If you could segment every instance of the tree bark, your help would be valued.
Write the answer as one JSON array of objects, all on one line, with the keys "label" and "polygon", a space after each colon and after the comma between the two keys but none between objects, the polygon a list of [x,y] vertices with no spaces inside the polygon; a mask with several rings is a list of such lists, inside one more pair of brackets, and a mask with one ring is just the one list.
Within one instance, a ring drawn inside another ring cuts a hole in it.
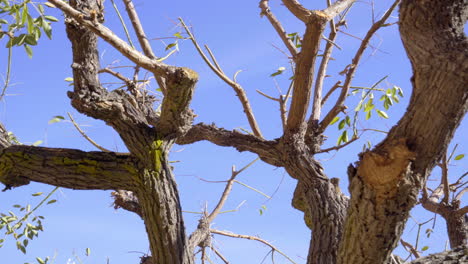
[{"label": "tree bark", "polygon": [[448,1],[421,1],[405,0],[400,5],[400,32],[413,68],[413,93],[406,113],[396,126],[392,128],[386,139],[372,150],[362,154],[356,169],[350,173],[351,182],[350,186],[351,202],[347,216],[343,240],[340,249],[338,263],[383,263],[387,261],[403,230],[410,209],[415,205],[418,193],[427,176],[446,149],[468,106],[468,52],[468,43],[463,33],[463,27],[467,17],[467,2],[462,0]]}]

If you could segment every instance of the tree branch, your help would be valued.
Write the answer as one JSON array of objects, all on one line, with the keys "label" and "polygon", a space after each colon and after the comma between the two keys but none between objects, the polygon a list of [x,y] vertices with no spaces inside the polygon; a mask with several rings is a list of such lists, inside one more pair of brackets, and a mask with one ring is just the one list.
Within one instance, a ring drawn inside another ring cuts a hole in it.
[{"label": "tree branch", "polygon": [[268,0],[261,0],[259,6],[261,9],[261,16],[265,15],[268,19],[271,24],[274,28],[281,39],[289,51],[293,60],[295,59],[297,54],[297,50],[294,44],[290,38],[288,38],[287,33],[282,26],[280,22],[274,15],[271,11],[268,5]]},{"label": "tree branch", "polygon": [[134,166],[135,160],[128,155],[122,154],[99,152],[88,152],[72,149],[48,148],[18,145],[6,148],[0,152],[0,180],[6,187],[6,189],[26,185],[31,181],[62,187],[74,189],[93,190],[123,189],[131,191],[134,187],[134,183],[133,176],[137,173]]},{"label": "tree branch", "polygon": [[290,12],[299,19],[304,22],[308,22],[309,18],[312,14],[312,12],[301,5],[298,1],[294,0],[282,0],[283,4],[287,7]]},{"label": "tree branch", "polygon": [[[261,133],[260,129],[254,115],[248,99],[244,89],[236,82],[232,80],[224,74],[222,70],[220,70],[216,62],[214,63],[217,65],[213,65],[203,51],[192,33],[184,22],[180,17],[179,20],[184,28],[186,32],[189,36],[192,42],[202,58],[205,62],[215,74],[227,84],[233,88],[240,101],[242,105],[250,126],[255,136],[262,138],[263,137]],[[210,56],[214,57],[210,51],[209,50]]]},{"label": "tree branch", "polygon": [[323,11],[329,19],[332,19],[347,8],[353,4],[356,0],[340,0],[338,1],[337,1],[332,5],[328,7],[324,10]]},{"label": "tree branch", "polygon": [[111,45],[123,55],[136,64],[147,70],[152,72],[156,75],[163,76],[165,77],[170,74],[173,73],[176,67],[170,66],[148,57],[134,49],[124,41],[118,37],[109,29],[96,21],[93,21],[88,14],[85,14],[73,8],[65,2],[58,0],[50,0],[50,2],[63,11],[65,14],[74,19],[81,25],[85,26],[91,30],[105,41]]},{"label": "tree branch", "polygon": [[310,100],[311,88],[313,81],[315,62],[318,52],[320,44],[322,32],[324,31],[327,20],[316,11],[315,11],[311,17],[310,21],[306,25],[306,30],[303,38],[301,51],[298,55],[294,76],[294,86],[291,104],[287,122],[287,131],[294,133],[301,131],[309,105]]},{"label": "tree branch", "polygon": [[212,229],[210,229],[210,231],[211,233],[221,235],[235,238],[239,238],[257,241],[262,243],[266,245],[283,256],[289,261],[292,263],[297,263],[294,261],[288,256],[276,247],[267,241],[258,237],[246,235],[236,234],[229,232]]},{"label": "tree branch", "polygon": [[152,59],[156,58],[153,52],[150,44],[147,38],[139,18],[134,6],[133,2],[130,0],[123,0],[127,12],[138,39],[141,47],[142,47],[144,53],[148,58]]},{"label": "tree branch", "polygon": [[253,135],[245,134],[239,132],[235,130],[231,131],[216,127],[215,125],[208,125],[200,123],[195,125],[182,137],[177,140],[176,143],[181,145],[190,144],[203,140],[207,140],[219,146],[235,147],[239,152],[247,151],[255,153],[264,161],[274,166],[282,166],[282,161],[278,159],[279,150],[276,149],[277,141],[268,141],[257,137]]},{"label": "tree branch", "polygon": [[[363,54],[367,47],[374,33],[384,25],[386,20],[387,20],[398,5],[401,0],[396,0],[392,5],[386,12],[380,20],[373,24],[367,33],[362,42],[353,59],[346,72],[346,78],[339,97],[336,102],[333,108],[328,112],[324,118],[320,123],[318,132],[323,133],[330,123],[344,108],[344,103],[348,93],[353,78]],[[344,1],[339,2],[346,2],[346,0],[342,0]]]}]

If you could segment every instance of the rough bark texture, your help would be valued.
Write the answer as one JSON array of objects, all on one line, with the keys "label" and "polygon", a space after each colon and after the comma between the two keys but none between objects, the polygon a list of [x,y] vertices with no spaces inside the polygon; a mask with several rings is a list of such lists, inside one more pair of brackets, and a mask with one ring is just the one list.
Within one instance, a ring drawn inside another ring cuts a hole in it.
[{"label": "rough bark texture", "polygon": [[134,166],[136,160],[127,155],[103,152],[87,152],[71,149],[66,149],[25,146],[18,145],[9,147],[1,151],[0,158],[0,180],[7,188],[16,187],[27,184],[31,181],[39,182],[72,189],[97,190],[122,189],[131,190],[135,190],[135,185],[132,179],[137,172]]},{"label": "rough bark texture", "polygon": [[424,257],[418,259],[410,262],[409,264],[457,264],[468,263],[468,249],[465,244],[465,246],[458,247],[450,251],[441,252],[441,253],[434,254]]},{"label": "rough bark texture", "polygon": [[[130,151],[130,155],[22,146],[11,146],[6,130],[0,124],[0,181],[8,187],[20,186],[35,181],[76,189],[122,189],[113,194],[117,197],[115,205],[137,213],[144,220],[153,256],[144,261],[162,264],[192,264],[194,249],[209,238],[209,225],[201,220],[199,228],[190,239],[186,237],[177,187],[167,156],[172,144],[190,144],[205,139],[217,145],[234,147],[238,150],[256,153],[264,161],[272,165],[284,167],[290,175],[298,181],[292,205],[303,212],[306,224],[313,231],[307,263],[389,263],[389,257],[402,232],[410,210],[416,202],[419,191],[436,161],[440,159],[468,107],[468,43],[463,33],[463,27],[468,15],[467,1],[462,0],[440,1],[403,0],[400,9],[400,30],[405,47],[413,67],[413,93],[406,114],[389,133],[387,138],[372,150],[361,154],[359,162],[348,167],[351,198],[344,196],[339,189],[337,179],[330,179],[324,174],[321,166],[313,157],[322,141],[324,127],[320,130],[314,125],[306,142],[307,112],[313,79],[314,65],[325,24],[353,0],[336,1],[332,8],[324,11],[307,10],[294,0],[282,0],[287,8],[306,25],[302,51],[295,56],[296,68],[292,101],[285,133],[281,138],[269,141],[258,137],[203,124],[192,125],[194,115],[189,108],[198,75],[190,69],[168,66],[131,48],[88,15],[94,10],[102,10],[95,0],[70,0],[71,7],[62,1],[50,0],[66,13],[67,34],[72,44],[73,62],[74,90],[68,94],[74,107],[83,114],[104,121],[117,131]],[[144,93],[120,90],[108,91],[102,87],[98,79],[99,63],[96,34],[107,41],[129,59],[155,74],[156,79],[163,80],[165,95],[160,116],[153,110],[155,98]],[[432,262],[423,261],[414,263],[439,263],[463,256],[466,249],[458,249],[443,255],[428,257]],[[465,219],[461,216],[448,222],[449,233]],[[466,242],[466,231],[464,237],[453,237],[454,245]]]},{"label": "rough bark texture", "polygon": [[[352,170],[350,190],[352,198],[347,217],[343,242],[341,246],[338,263],[382,263],[387,260],[403,230],[409,211],[416,202],[418,193],[428,174],[445,151],[454,132],[467,110],[468,102],[468,78],[466,74],[468,67],[467,42],[463,33],[463,25],[467,14],[466,1],[416,1],[408,0],[401,3],[400,10],[400,31],[404,44],[413,67],[413,92],[406,114],[390,132],[387,138],[373,150],[362,154],[356,170]],[[429,117],[432,122],[426,122]]]}]

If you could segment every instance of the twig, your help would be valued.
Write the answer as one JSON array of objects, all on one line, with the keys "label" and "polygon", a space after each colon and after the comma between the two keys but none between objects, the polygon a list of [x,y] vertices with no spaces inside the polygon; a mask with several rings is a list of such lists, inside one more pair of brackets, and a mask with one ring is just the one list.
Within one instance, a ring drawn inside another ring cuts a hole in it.
[{"label": "twig", "polygon": [[244,113],[245,111],[250,126],[253,131],[254,135],[258,137],[263,138],[261,132],[254,115],[246,94],[243,88],[239,84],[235,82],[225,75],[222,71],[218,70],[216,66],[210,61],[201,48],[194,36],[190,30],[184,22],[182,18],[178,18],[184,28],[186,32],[189,36],[192,42],[202,58],[215,74],[230,86],[233,88],[240,100],[243,107]]},{"label": "twig", "polygon": [[235,180],[235,182],[243,186],[256,192],[260,194],[268,199],[270,199],[272,198],[268,195],[264,193],[259,190],[248,185],[239,181]]},{"label": "twig", "polygon": [[291,40],[292,39],[288,38],[287,33],[282,26],[280,22],[274,15],[270,10],[268,3],[269,0],[261,0],[259,6],[261,9],[261,15],[265,15],[278,34],[289,51],[293,59],[293,61],[297,54],[297,50],[294,44]]},{"label": "twig", "polygon": [[334,150],[338,150],[343,148],[349,145],[360,138],[360,136],[354,136],[353,138],[344,144],[337,146],[332,147],[325,149],[320,150],[317,152],[315,153],[323,153],[328,152]]},{"label": "twig", "polygon": [[99,23],[90,20],[79,11],[75,9],[65,2],[58,0],[48,0],[66,14],[76,20],[77,22],[91,30],[105,41],[111,45],[127,58],[136,64],[144,68],[153,73],[164,77],[169,75],[174,71],[175,67],[164,64],[146,56],[133,48],[128,44],[113,33],[110,29]]},{"label": "twig", "polygon": [[415,258],[420,258],[420,254],[419,253],[414,247],[414,246],[407,242],[402,239],[400,239],[400,241],[403,246],[407,251],[415,256]]},{"label": "twig", "polygon": [[321,102],[321,106],[323,106],[328,99],[335,90],[340,87],[341,81],[337,81],[333,86],[327,93],[323,98]]},{"label": "twig", "polygon": [[229,263],[225,257],[217,250],[212,246],[210,246],[211,250],[226,264],[230,264]]},{"label": "twig", "polygon": [[127,85],[131,83],[132,81],[126,77],[121,74],[121,73],[114,71],[111,69],[106,67],[99,70],[98,73],[106,73],[110,74],[126,83]]},{"label": "twig", "polygon": [[[224,74],[223,70],[222,69],[219,65],[213,53],[210,48],[206,45],[204,45],[204,46],[211,58],[211,59],[216,67],[220,72]],[[235,82],[235,77],[234,80]]]},{"label": "twig", "polygon": [[94,146],[100,150],[104,152],[114,152],[103,147],[98,144],[88,136],[86,134],[79,126],[75,121],[70,113],[69,112],[67,113],[70,119],[70,120],[74,126],[83,137],[87,140]]},{"label": "twig", "polygon": [[333,119],[343,110],[344,104],[346,98],[353,78],[356,71],[361,58],[371,39],[375,32],[384,25],[385,21],[389,18],[391,14],[398,5],[401,0],[396,0],[380,20],[373,24],[367,33],[362,42],[353,59],[351,64],[347,70],[345,81],[340,95],[333,108],[329,111],[325,117],[320,123],[319,128],[319,132],[323,132]]},{"label": "twig", "polygon": [[276,98],[275,98],[264,93],[257,89],[256,91],[260,94],[269,99],[275,101],[280,102],[280,99]]},{"label": "twig", "polygon": [[232,189],[232,187],[235,181],[236,176],[252,165],[257,161],[260,159],[258,158],[257,158],[251,162],[238,171],[235,170],[235,166],[232,167],[232,173],[231,177],[228,181],[218,203],[215,207],[214,209],[207,218],[208,223],[211,223],[214,219],[220,212],[226,201],[228,196]]},{"label": "twig", "polygon": [[123,0],[124,4],[125,4],[126,10],[132,24],[133,28],[145,55],[151,59],[154,59],[155,57],[150,44],[147,38],[139,18],[134,6],[133,2],[130,0]]},{"label": "twig", "polygon": [[114,1],[115,0],[111,0],[111,2],[121,23],[125,33],[128,41],[131,47],[134,48],[135,48],[130,36],[128,29],[118,8]]},{"label": "twig", "polygon": [[2,100],[5,95],[10,82],[11,69],[12,59],[12,47],[11,45],[8,49],[7,67],[6,76],[5,82],[3,88],[2,87],[2,92],[0,96],[0,100]]},{"label": "twig", "polygon": [[268,246],[273,250],[277,252],[283,256],[289,261],[292,263],[296,264],[296,262],[291,259],[291,258],[281,251],[276,247],[270,243],[263,239],[253,236],[246,235],[236,234],[229,232],[212,229],[210,229],[210,232],[214,234],[217,234],[221,235],[235,238],[239,238],[257,241],[262,243]]}]

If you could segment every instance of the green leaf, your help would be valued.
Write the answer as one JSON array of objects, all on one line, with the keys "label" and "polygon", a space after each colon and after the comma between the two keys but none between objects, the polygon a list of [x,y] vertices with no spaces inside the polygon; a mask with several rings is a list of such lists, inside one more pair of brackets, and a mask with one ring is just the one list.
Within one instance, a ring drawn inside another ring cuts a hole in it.
[{"label": "green leaf", "polygon": [[32,194],[32,196],[39,196],[43,194],[43,192],[39,192]]},{"label": "green leaf", "polygon": [[58,201],[54,199],[49,201],[48,200],[47,204],[51,204],[56,202]]},{"label": "green leaf", "polygon": [[48,7],[52,8],[56,8],[56,6],[49,2],[45,2],[44,5],[46,5]]},{"label": "green leaf", "polygon": [[270,77],[273,77],[281,74],[286,70],[285,67],[279,67],[277,71],[271,74]]},{"label": "green leaf", "polygon": [[[27,35],[26,40],[25,38],[25,43],[33,46],[37,45],[37,40],[35,34],[33,33],[34,34]],[[32,56],[32,52],[31,50],[31,54]]]},{"label": "green leaf", "polygon": [[86,248],[86,254],[85,252],[86,256],[90,256],[90,248]]},{"label": "green leaf", "polygon": [[22,11],[21,24],[22,25],[24,25],[26,23],[28,15],[29,15],[28,11],[28,7],[29,6],[25,5]]},{"label": "green leaf", "polygon": [[49,120],[48,124],[51,124],[59,122],[65,119],[63,116],[55,116],[50,120]]},{"label": "green leaf", "polygon": [[45,264],[45,261],[43,260],[41,259],[43,258],[37,257],[36,258],[37,262],[40,264]]},{"label": "green leaf", "polygon": [[348,134],[347,135],[347,130],[343,131],[342,135],[342,139],[343,143],[345,143],[349,141]]},{"label": "green leaf", "polygon": [[25,50],[27,54],[30,59],[32,58],[33,54],[32,48],[28,45],[24,45]]},{"label": "green leaf", "polygon": [[0,24],[8,24],[8,21],[4,19],[0,19]]},{"label": "green leaf", "polygon": [[56,22],[60,21],[59,20],[53,16],[47,15],[45,15],[44,18],[49,21]]},{"label": "green leaf", "polygon": [[376,111],[380,117],[387,119],[389,118],[387,114],[383,111],[376,109]]},{"label": "green leaf", "polygon": [[370,119],[372,112],[373,111],[368,111],[366,114],[366,120]]},{"label": "green leaf", "polygon": [[350,117],[348,116],[346,116],[345,121],[345,122],[349,127],[351,124]]},{"label": "green leaf", "polygon": [[425,251],[429,249],[429,247],[427,246],[425,246],[420,250]]},{"label": "green leaf", "polygon": [[180,39],[184,39],[181,34],[180,32],[177,32],[173,35],[177,38]]},{"label": "green leaf", "polygon": [[460,154],[458,155],[453,159],[455,160],[459,160],[463,159],[465,155],[464,154]]},{"label": "green leaf", "polygon": [[29,34],[35,33],[34,32],[34,21],[32,17],[28,14],[27,23],[27,30]]},{"label": "green leaf", "polygon": [[166,51],[172,48],[173,47],[177,46],[177,42],[173,43],[172,43],[168,45],[167,45],[165,49]]},{"label": "green leaf", "polygon": [[343,129],[346,123],[346,122],[347,121],[344,120],[340,121],[340,122],[338,126],[339,130]]},{"label": "green leaf", "polygon": [[37,6],[39,10],[40,15],[41,14],[44,14],[44,8],[42,4],[38,4],[38,6]]},{"label": "green leaf", "polygon": [[68,77],[64,79],[66,82],[72,82],[75,80],[71,77]]},{"label": "green leaf", "polygon": [[40,21],[42,21],[41,25],[43,29],[45,34],[46,34],[49,39],[52,39],[52,29],[49,23],[50,22],[48,22],[43,19]]},{"label": "green leaf", "polygon": [[23,242],[24,247],[28,247],[27,246],[29,242],[27,239],[24,239]]},{"label": "green leaf", "polygon": [[26,34],[22,34],[17,37],[15,37],[14,36],[13,41],[15,45],[20,46],[24,43],[27,35]]},{"label": "green leaf", "polygon": [[338,121],[339,121],[340,117],[336,116],[330,123],[329,125],[332,125]]}]

